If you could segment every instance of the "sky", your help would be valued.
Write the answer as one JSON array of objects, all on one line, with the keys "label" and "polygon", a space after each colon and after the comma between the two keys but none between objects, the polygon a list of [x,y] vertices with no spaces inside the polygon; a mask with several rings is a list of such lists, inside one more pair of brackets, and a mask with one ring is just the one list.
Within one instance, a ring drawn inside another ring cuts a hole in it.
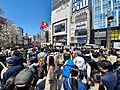
[{"label": "sky", "polygon": [[24,33],[28,33],[28,35],[34,35],[40,32],[40,23],[41,21],[48,22],[50,25],[51,17],[51,2],[53,1],[49,0],[0,0],[0,8],[3,8],[5,12],[4,14],[0,14],[0,16],[2,16],[12,21],[12,23],[17,24],[17,26],[22,27],[24,29]]}]

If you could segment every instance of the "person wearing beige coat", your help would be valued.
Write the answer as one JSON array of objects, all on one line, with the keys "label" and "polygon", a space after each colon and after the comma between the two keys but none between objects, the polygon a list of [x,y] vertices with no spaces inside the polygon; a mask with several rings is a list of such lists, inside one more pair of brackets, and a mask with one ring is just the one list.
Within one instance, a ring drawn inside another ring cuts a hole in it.
[{"label": "person wearing beige coat", "polygon": [[48,69],[48,71],[45,84],[45,90],[57,90],[57,82],[55,70],[54,58],[51,56],[49,56]]}]

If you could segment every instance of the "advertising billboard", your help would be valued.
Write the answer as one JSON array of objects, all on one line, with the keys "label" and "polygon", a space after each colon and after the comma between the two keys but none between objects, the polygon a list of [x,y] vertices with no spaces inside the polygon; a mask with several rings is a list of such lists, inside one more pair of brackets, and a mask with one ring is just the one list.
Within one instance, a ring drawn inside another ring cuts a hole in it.
[{"label": "advertising billboard", "polygon": [[66,24],[67,26],[67,21],[65,20],[63,20],[58,22],[54,24],[53,25],[53,30],[54,34],[57,33],[66,32],[66,26],[67,28]]},{"label": "advertising billboard", "polygon": [[88,4],[89,0],[72,0],[72,13],[74,13],[86,7],[88,7],[88,6],[89,2]]}]

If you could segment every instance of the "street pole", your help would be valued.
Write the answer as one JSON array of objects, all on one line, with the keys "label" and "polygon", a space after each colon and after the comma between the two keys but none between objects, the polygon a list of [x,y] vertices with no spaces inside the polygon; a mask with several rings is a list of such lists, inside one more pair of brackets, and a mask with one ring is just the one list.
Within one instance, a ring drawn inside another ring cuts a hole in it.
[{"label": "street pole", "polygon": [[111,26],[112,20],[115,18],[112,16],[110,16],[110,9],[107,10],[107,16],[106,14],[107,18],[107,25],[106,38],[107,36],[106,41],[106,45],[107,49],[109,49],[110,51],[111,47],[111,40],[110,33],[111,35],[110,31],[111,33]]}]

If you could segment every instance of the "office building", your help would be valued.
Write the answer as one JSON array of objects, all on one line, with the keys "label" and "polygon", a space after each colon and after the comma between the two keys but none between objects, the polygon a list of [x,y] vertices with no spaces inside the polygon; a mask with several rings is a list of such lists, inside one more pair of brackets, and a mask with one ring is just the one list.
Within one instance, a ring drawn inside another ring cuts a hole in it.
[{"label": "office building", "polygon": [[120,0],[91,0],[94,2],[92,2],[93,4],[92,9],[93,7],[92,11],[93,15],[92,13],[93,22],[92,29],[93,27],[92,32],[92,33],[94,37],[91,37],[92,40],[90,41],[93,43],[95,43],[99,45],[104,46],[106,47],[107,39],[107,33],[106,33],[108,25],[107,20],[107,14],[109,10],[110,12],[110,16],[113,16],[114,18],[112,23],[111,21],[111,26],[110,35],[109,39],[110,37],[111,46],[114,45],[114,42],[120,42]]}]

